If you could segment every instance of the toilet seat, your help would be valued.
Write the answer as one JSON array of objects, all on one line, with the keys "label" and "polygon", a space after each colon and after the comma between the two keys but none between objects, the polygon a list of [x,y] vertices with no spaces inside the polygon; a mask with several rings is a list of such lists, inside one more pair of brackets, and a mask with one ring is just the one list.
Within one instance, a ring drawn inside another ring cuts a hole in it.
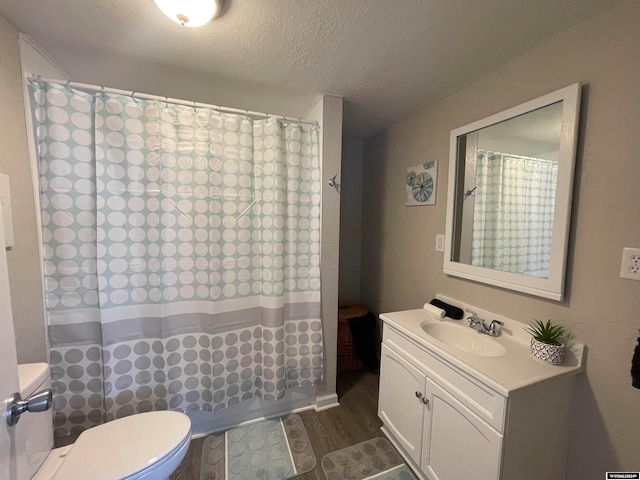
[{"label": "toilet seat", "polygon": [[172,473],[176,470],[184,458],[189,448],[191,438],[189,437],[173,452],[169,456],[165,457],[150,467],[127,478],[126,480],[161,480],[168,479]]},{"label": "toilet seat", "polygon": [[[186,453],[190,442],[191,423],[188,417],[181,413],[169,411],[160,411],[137,414],[115,420],[87,430],[82,433],[71,447],[51,480],[102,480],[167,478],[178,465]],[[173,468],[164,476],[159,472],[174,464]]]}]

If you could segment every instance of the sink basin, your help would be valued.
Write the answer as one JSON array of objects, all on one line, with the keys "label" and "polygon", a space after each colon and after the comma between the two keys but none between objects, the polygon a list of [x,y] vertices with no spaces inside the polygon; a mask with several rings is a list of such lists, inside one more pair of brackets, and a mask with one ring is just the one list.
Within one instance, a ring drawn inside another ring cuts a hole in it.
[{"label": "sink basin", "polygon": [[446,322],[422,322],[421,327],[424,332],[445,345],[453,347],[466,352],[482,356],[496,357],[506,354],[506,348],[494,339],[486,335],[480,333],[468,327]]}]

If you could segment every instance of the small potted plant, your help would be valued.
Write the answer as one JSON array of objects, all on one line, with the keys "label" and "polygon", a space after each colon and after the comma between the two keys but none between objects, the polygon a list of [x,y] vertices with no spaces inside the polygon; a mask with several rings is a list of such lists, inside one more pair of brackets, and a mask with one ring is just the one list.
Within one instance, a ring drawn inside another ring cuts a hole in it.
[{"label": "small potted plant", "polygon": [[546,323],[538,320],[529,323],[529,327],[524,329],[532,335],[530,346],[530,352],[536,358],[550,364],[556,365],[561,363],[564,357],[565,349],[565,344],[560,340],[568,334],[567,330],[563,326],[555,324],[549,319]]}]

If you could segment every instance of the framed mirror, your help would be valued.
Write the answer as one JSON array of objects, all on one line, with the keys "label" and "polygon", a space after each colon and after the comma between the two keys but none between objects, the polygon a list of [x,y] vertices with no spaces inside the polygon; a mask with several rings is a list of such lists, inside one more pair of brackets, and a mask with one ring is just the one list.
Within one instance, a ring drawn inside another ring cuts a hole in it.
[{"label": "framed mirror", "polygon": [[560,301],[563,296],[580,99],[580,85],[577,83],[486,118],[453,130],[450,136],[450,151],[444,273],[484,283]]}]

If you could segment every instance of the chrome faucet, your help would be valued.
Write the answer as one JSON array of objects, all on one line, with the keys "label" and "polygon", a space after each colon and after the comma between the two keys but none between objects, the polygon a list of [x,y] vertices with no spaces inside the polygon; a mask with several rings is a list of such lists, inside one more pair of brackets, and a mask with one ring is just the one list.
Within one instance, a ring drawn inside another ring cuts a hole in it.
[{"label": "chrome faucet", "polygon": [[476,312],[467,308],[466,311],[471,314],[467,319],[469,326],[480,333],[486,334],[493,337],[496,337],[500,335],[500,326],[504,326],[504,322],[499,321],[494,319],[488,326],[485,321],[479,317]]}]

